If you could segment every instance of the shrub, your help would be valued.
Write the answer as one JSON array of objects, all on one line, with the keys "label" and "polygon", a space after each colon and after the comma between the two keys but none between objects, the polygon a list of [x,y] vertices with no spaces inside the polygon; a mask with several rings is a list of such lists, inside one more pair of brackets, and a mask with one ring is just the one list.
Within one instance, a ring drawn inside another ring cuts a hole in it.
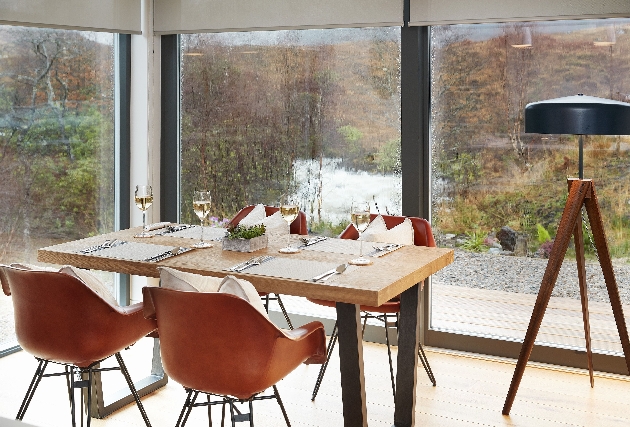
[{"label": "shrub", "polygon": [[541,245],[548,241],[552,240],[551,239],[550,233],[539,223],[536,224],[538,239],[538,241]]},{"label": "shrub", "polygon": [[484,242],[485,242],[485,236],[481,233],[474,232],[470,233],[466,232],[467,237],[460,247],[463,249],[473,252],[480,252],[488,248],[487,247]]}]

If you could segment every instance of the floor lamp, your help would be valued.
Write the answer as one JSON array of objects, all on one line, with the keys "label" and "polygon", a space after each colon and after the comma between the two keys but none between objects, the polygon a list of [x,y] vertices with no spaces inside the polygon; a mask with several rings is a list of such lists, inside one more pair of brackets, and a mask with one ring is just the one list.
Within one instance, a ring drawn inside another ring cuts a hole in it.
[{"label": "floor lamp", "polygon": [[591,387],[594,385],[585,267],[583,234],[581,219],[582,206],[586,209],[599,262],[602,269],[625,358],[626,365],[630,374],[630,341],[604,230],[600,211],[593,182],[583,178],[583,135],[630,135],[630,104],[580,94],[572,96],[528,104],[525,109],[525,132],[547,134],[572,134],[579,135],[579,178],[568,178],[569,195],[565,206],[525,337],[502,413],[508,416],[510,411],[555,284],[572,235],[574,238],[589,371]]}]

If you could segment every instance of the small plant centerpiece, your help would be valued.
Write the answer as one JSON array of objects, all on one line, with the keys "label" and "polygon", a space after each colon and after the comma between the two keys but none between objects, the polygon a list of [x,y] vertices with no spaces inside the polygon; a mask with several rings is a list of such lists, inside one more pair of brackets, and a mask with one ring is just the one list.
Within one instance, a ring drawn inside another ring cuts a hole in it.
[{"label": "small plant centerpiece", "polygon": [[222,242],[222,249],[226,250],[242,252],[252,252],[268,247],[268,238],[265,233],[266,229],[264,224],[257,224],[259,225],[245,226],[229,226],[227,229],[227,233]]}]

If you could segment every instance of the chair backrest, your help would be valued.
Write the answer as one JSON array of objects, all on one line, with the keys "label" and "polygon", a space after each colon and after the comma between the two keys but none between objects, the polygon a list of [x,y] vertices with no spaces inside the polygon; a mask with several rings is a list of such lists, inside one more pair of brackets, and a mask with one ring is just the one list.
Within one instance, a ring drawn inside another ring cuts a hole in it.
[{"label": "chair backrest", "polygon": [[129,340],[129,335],[134,326],[126,323],[123,325],[127,330],[117,327],[126,309],[112,306],[79,280],[64,273],[33,270],[24,270],[2,265],[3,285],[4,292],[11,294],[14,308],[15,330],[17,339],[22,348],[37,357],[58,362],[68,363],[83,367],[105,358],[124,348],[155,328],[154,324],[139,316],[138,320],[144,323],[138,335]]},{"label": "chair backrest", "polygon": [[[297,218],[290,224],[290,230],[291,234],[307,235],[308,233],[306,213],[300,211]],[[254,209],[255,205],[251,205],[241,209],[231,220],[229,224],[236,225]],[[270,216],[280,209],[277,207],[269,206],[265,206],[266,216]]]},{"label": "chair backrest", "polygon": [[277,340],[284,336],[278,328],[246,301],[231,294],[219,293],[197,293],[145,286],[143,290],[145,317],[157,319],[161,345],[162,362],[166,373],[185,387],[216,394],[247,398],[271,386],[278,380],[270,370]]},{"label": "chair backrest", "polygon": [[[422,218],[416,217],[411,217],[388,215],[382,215],[388,229],[390,229],[402,223],[407,217],[411,220],[414,231],[414,244],[417,246],[422,246],[435,247],[436,243],[432,231],[431,227],[428,221]],[[350,224],[339,236],[339,238],[346,239],[357,239],[359,234],[353,224]],[[371,222],[379,215],[375,214],[371,214]]]}]

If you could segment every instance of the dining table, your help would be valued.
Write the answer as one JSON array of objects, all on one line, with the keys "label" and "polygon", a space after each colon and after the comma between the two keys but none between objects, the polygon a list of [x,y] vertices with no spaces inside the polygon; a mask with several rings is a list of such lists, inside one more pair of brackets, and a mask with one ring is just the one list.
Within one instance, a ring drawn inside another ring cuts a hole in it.
[{"label": "dining table", "polygon": [[[344,427],[368,426],[366,403],[360,305],[378,306],[399,295],[400,299],[395,407],[393,421],[393,427],[410,427],[415,425],[416,388],[418,361],[418,346],[421,326],[421,285],[433,274],[454,261],[453,249],[418,246],[381,246],[366,241],[360,249],[359,242],[333,238],[310,240],[301,236],[291,236],[291,244],[302,249],[296,254],[282,254],[277,251],[288,243],[286,236],[269,236],[267,247],[252,253],[222,250],[223,230],[204,230],[204,235],[215,241],[213,248],[189,249],[196,241],[193,226],[172,227],[173,232],[156,229],[152,238],[134,238],[143,228],[138,227],[90,237],[38,249],[38,261],[57,265],[72,265],[80,268],[159,278],[159,267],[168,267],[196,274],[219,277],[230,275],[250,281],[259,292],[282,294],[335,301],[338,326],[338,338]],[[159,348],[159,338],[155,338],[151,375],[135,384],[142,396],[166,384],[167,378],[162,369]],[[312,280],[317,276],[355,258],[361,250],[373,262],[366,266],[348,266],[343,272],[330,275],[324,280]],[[127,395],[104,407],[102,395],[94,405],[101,405],[94,412],[102,417],[132,401]],[[229,269],[261,255],[266,262],[237,271]]]}]

